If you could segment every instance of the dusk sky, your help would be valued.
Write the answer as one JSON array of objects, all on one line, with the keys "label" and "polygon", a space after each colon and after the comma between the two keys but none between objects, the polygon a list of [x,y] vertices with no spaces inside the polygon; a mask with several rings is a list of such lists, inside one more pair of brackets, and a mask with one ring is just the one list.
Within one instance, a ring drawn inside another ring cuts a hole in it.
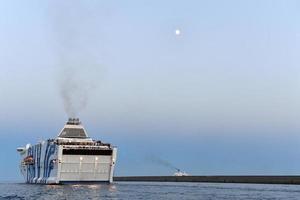
[{"label": "dusk sky", "polygon": [[[104,1],[89,0],[81,1],[36,1],[7,0],[0,3],[0,164],[0,180],[23,180],[19,171],[20,156],[15,149],[28,143],[34,144],[41,140],[56,137],[66,121],[70,112],[81,119],[90,136],[118,146],[118,157],[115,175],[173,175],[173,170],[152,161],[149,157],[155,157],[166,160],[190,174],[199,175],[300,175],[300,2],[295,0],[202,1],[198,0]],[[67,108],[64,93],[71,90],[73,111]],[[75,88],[69,85],[69,81],[77,83]]]}]

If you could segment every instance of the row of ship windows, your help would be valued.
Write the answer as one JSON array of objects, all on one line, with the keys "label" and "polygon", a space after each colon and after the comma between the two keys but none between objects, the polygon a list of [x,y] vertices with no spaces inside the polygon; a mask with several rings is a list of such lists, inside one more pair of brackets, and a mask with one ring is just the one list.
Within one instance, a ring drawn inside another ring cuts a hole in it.
[{"label": "row of ship windows", "polygon": [[63,149],[63,155],[112,155],[112,150],[101,150],[85,149]]}]

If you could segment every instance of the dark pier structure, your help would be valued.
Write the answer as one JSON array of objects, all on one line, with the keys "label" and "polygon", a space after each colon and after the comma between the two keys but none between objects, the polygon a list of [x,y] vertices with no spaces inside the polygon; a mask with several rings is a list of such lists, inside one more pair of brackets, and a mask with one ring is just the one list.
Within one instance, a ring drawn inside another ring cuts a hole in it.
[{"label": "dark pier structure", "polygon": [[300,186],[300,176],[125,176],[121,177],[114,177],[114,181],[118,182],[119,181],[126,181],[147,182],[198,182],[221,183],[240,183],[263,184],[299,184]]}]

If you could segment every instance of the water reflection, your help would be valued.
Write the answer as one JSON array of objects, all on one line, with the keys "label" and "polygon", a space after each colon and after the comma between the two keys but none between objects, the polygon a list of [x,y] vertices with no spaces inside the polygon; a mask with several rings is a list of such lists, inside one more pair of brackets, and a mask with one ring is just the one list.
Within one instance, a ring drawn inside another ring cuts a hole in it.
[{"label": "water reflection", "polygon": [[205,200],[218,199],[238,200],[249,199],[278,199],[293,200],[300,196],[300,190],[299,186],[283,185],[267,185],[235,184],[229,184],[197,183],[157,183],[153,182],[149,183],[135,182],[131,183],[123,182],[124,183],[104,184],[85,184],[63,185],[45,185],[23,184],[0,184],[0,199],[37,199],[41,200],[58,199],[70,199],[74,200],[91,199],[148,199],[174,200],[185,199],[197,200],[201,199]]},{"label": "water reflection", "polygon": [[117,186],[114,184],[110,184],[109,187],[109,191],[112,192],[117,192]]},{"label": "water reflection", "polygon": [[77,184],[55,185],[34,185],[33,189],[37,189],[37,187],[40,187],[39,192],[34,194],[43,197],[39,199],[53,199],[55,196],[55,199],[100,199],[108,197],[113,198],[111,199],[117,198],[117,185],[115,184],[99,183],[88,183],[86,184]]},{"label": "water reflection", "polygon": [[89,185],[87,186],[88,188],[94,190],[102,188],[101,187],[101,185],[99,184],[92,184],[94,185]]}]

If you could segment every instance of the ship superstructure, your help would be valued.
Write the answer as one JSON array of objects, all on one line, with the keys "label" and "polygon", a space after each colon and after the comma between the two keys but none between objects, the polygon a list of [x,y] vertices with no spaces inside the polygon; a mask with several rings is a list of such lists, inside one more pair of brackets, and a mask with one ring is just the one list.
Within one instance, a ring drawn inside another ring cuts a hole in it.
[{"label": "ship superstructure", "polygon": [[24,147],[20,147],[16,150],[21,154],[20,170],[27,183],[58,184],[62,184],[72,182],[113,182],[113,174],[116,161],[117,148],[108,143],[103,143],[100,141],[94,140],[88,137],[87,133],[78,118],[70,118],[59,134],[55,139],[50,139],[40,142],[35,145],[28,144]]}]

